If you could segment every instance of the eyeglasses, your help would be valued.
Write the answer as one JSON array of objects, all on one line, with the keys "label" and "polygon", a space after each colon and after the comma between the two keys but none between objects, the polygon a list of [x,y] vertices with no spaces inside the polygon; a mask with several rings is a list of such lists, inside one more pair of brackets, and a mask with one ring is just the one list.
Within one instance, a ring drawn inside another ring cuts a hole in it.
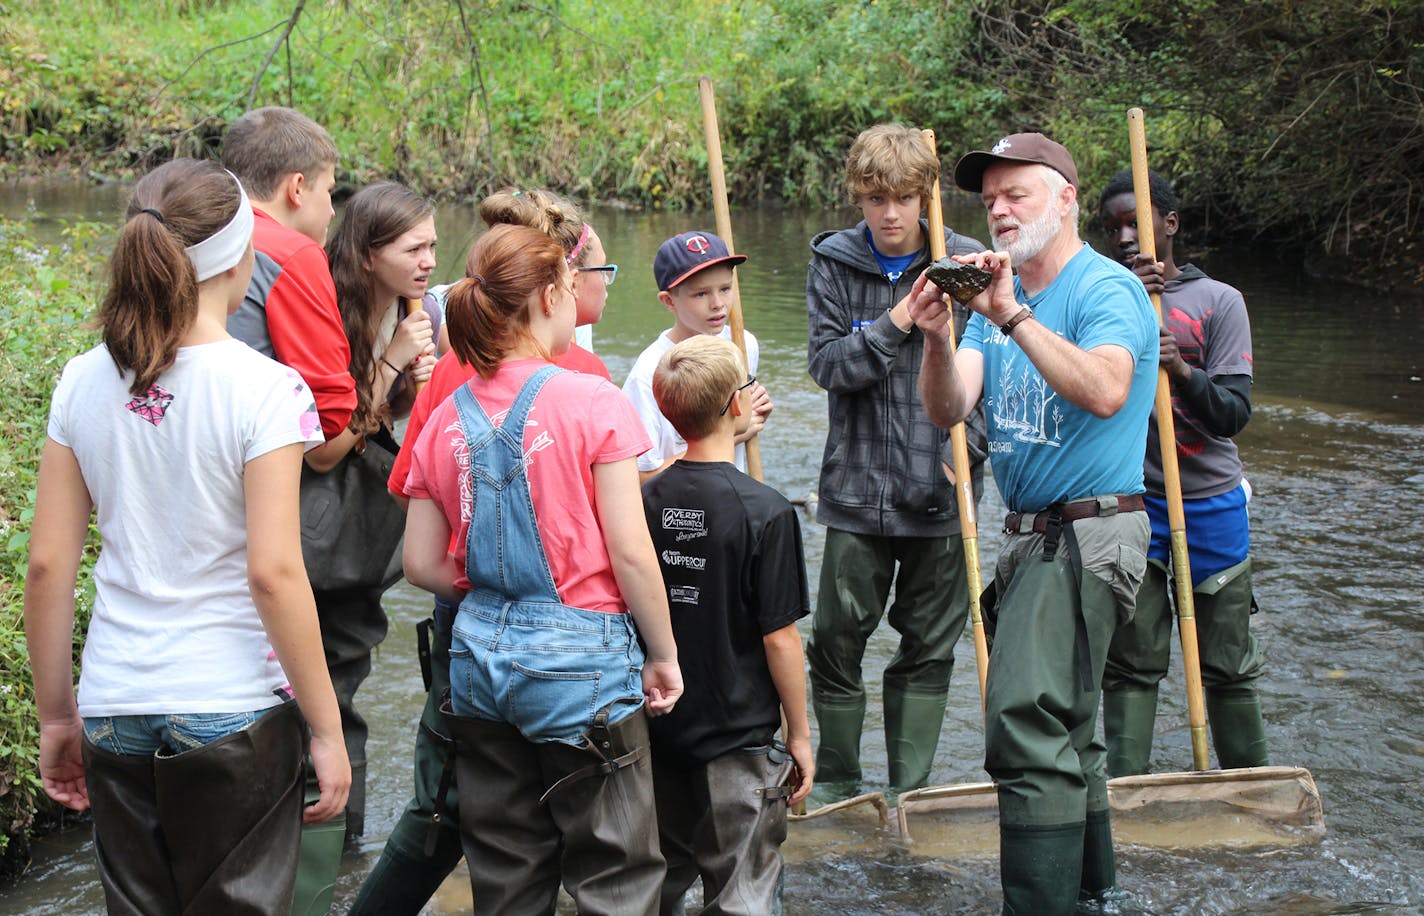
[{"label": "eyeglasses", "polygon": [[598,273],[602,276],[605,286],[611,286],[614,282],[616,278],[618,270],[618,264],[606,264],[601,266],[579,267],[573,268],[575,272],[594,272]]},{"label": "eyeglasses", "polygon": [[731,406],[738,393],[750,387],[755,384],[757,379],[754,375],[749,375],[747,381],[743,384],[737,387],[730,396],[726,404],[719,412],[719,416],[725,415]]}]

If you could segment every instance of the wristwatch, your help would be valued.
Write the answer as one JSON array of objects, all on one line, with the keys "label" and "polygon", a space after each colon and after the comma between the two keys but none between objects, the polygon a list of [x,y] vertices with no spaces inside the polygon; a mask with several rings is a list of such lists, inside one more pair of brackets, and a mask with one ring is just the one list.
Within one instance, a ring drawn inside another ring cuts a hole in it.
[{"label": "wristwatch", "polygon": [[1009,319],[999,326],[999,330],[1006,336],[1010,335],[1015,327],[1034,316],[1034,312],[1029,306],[1025,305]]}]

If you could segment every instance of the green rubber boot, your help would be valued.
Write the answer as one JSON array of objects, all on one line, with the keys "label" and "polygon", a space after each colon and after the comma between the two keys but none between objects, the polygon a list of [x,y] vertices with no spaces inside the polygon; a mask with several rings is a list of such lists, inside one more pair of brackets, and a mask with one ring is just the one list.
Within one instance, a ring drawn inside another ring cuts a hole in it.
[{"label": "green rubber boot", "polygon": [[943,723],[946,706],[946,695],[930,696],[905,693],[887,687],[884,694],[884,718],[889,770],[890,803],[894,803],[900,793],[927,785]]},{"label": "green rubber boot", "polygon": [[1206,693],[1206,706],[1213,744],[1216,750],[1219,765],[1222,769],[1264,766],[1269,764],[1264,725],[1259,697],[1253,684],[1209,689]]},{"label": "green rubber boot", "polygon": [[859,750],[866,705],[863,696],[858,703],[844,706],[814,701],[814,709],[819,732],[819,741],[816,754],[816,779],[811,806],[816,807],[852,797],[860,792],[861,772]]},{"label": "green rubber boot", "polygon": [[1075,912],[1082,877],[1085,827],[1084,822],[1047,826],[1026,826],[1000,825],[1000,866],[1004,916],[1069,916]]},{"label": "green rubber boot", "polygon": [[1083,852],[1079,892],[1079,909],[1100,908],[1113,897],[1116,890],[1115,858],[1111,831],[1109,810],[1088,811],[1083,834]]},{"label": "green rubber boot", "polygon": [[1146,690],[1103,690],[1103,721],[1107,749],[1106,766],[1109,777],[1136,775],[1148,772],[1151,752],[1158,695],[1157,687]]},{"label": "green rubber boot", "polygon": [[[295,916],[324,916],[330,912],[340,868],[346,833],[344,812],[331,819],[320,823],[302,825],[298,855],[297,873],[291,913]],[[305,790],[305,805],[319,800],[320,792],[314,771],[309,768]]]}]

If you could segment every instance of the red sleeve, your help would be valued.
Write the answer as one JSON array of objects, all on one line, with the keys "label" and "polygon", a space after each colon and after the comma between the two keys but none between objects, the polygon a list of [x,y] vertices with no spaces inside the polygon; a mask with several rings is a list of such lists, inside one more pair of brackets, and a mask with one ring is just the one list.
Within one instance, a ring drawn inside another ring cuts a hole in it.
[{"label": "red sleeve", "polygon": [[462,365],[453,351],[449,351],[439,359],[429,381],[416,397],[405,428],[403,441],[387,481],[388,490],[399,497],[407,496],[405,486],[412,460],[412,452],[426,423],[433,411],[457,389],[475,374],[473,368]]},{"label": "red sleeve", "polygon": [[598,356],[589,350],[571,342],[568,351],[552,360],[554,364],[562,368],[586,374],[595,375],[611,382],[611,376],[606,366]]},{"label": "red sleeve", "polygon": [[349,372],[350,350],[338,308],[334,286],[324,252],[319,246],[311,245],[300,248],[285,262],[266,300],[266,316],[275,359],[298,372],[312,390],[323,432],[328,439],[334,438],[348,425],[356,404],[355,384]]}]

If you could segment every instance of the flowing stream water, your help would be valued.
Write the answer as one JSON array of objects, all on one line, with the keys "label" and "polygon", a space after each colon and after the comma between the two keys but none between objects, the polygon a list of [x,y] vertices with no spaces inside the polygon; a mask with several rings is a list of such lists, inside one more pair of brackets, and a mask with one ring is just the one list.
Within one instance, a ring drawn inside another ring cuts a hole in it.
[{"label": "flowing stream water", "polygon": [[[1250,481],[1259,614],[1252,623],[1269,661],[1261,686],[1272,762],[1310,768],[1323,797],[1328,832],[1319,844],[1247,850],[1119,848],[1119,881],[1144,913],[1313,913],[1424,912],[1424,568],[1424,357],[1423,298],[1375,292],[1313,279],[1268,252],[1238,248],[1196,262],[1243,291],[1252,317],[1256,363],[1253,420],[1238,438]],[[805,268],[815,232],[853,223],[856,211],[734,211],[737,249],[750,256],[740,273],[746,324],[761,341],[760,376],[777,408],[761,440],[767,481],[793,499],[814,494],[826,426],[825,397],[806,374]],[[997,912],[997,859],[927,860],[888,846],[881,852],[827,855],[788,865],[785,899],[788,914]],[[335,911],[348,906],[410,792],[410,748],[424,694],[414,654],[414,625],[429,613],[429,597],[402,582],[387,594],[391,631],[357,700],[371,724],[367,836],[345,860]],[[681,230],[713,227],[711,214],[634,213],[599,209],[591,217],[620,273],[593,344],[619,382],[639,352],[671,320],[656,300],[650,265],[659,241]],[[29,873],[0,891],[0,911],[15,913],[102,913],[103,905],[86,824],[40,838]],[[983,740],[971,641],[962,639],[932,779],[942,783],[983,782]],[[68,218],[115,223],[126,191],[66,184],[0,188],[0,214],[29,215],[43,231]],[[864,669],[871,694],[863,754],[867,787],[884,786],[887,771],[879,710],[879,674],[895,650],[894,633],[883,625],[870,644]],[[1181,671],[1175,659],[1158,716],[1154,768],[1186,771],[1191,763]],[[450,205],[440,208],[439,277],[458,277],[473,232],[474,208]],[[981,553],[987,566],[996,554],[1002,505],[991,485],[980,508]],[[954,197],[946,210],[951,227],[983,239],[983,213],[972,199]],[[812,591],[819,571],[824,533],[808,512],[802,517]],[[439,898],[428,913],[462,913],[457,893]]]}]

